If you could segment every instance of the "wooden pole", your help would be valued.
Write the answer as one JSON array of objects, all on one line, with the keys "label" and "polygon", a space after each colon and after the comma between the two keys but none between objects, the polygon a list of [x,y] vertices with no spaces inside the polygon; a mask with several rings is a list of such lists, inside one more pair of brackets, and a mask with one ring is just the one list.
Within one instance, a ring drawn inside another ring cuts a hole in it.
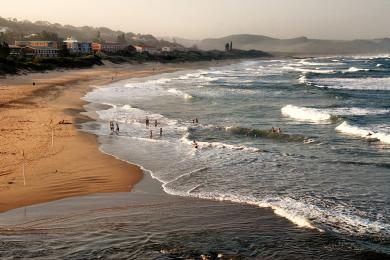
[{"label": "wooden pole", "polygon": [[22,153],[23,157],[22,170],[24,184],[24,186],[26,186],[25,171],[25,160],[24,149]]}]

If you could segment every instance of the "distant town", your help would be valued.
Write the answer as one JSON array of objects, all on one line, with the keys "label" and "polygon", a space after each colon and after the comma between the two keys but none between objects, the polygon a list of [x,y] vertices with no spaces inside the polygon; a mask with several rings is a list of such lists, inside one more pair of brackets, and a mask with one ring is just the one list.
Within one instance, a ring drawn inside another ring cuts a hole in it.
[{"label": "distant town", "polygon": [[270,57],[270,54],[257,50],[244,50],[234,49],[232,40],[220,44],[220,50],[200,50],[195,43],[190,46],[183,46],[174,40],[170,41],[157,38],[149,34],[136,34],[129,32],[114,31],[108,28],[76,27],[68,25],[64,26],[47,22],[40,22],[18,21],[14,19],[5,19],[0,17],[0,75],[45,71],[60,68],[87,68],[96,65],[104,65],[105,61],[116,63],[137,63],[150,62],[173,63],[245,58],[257,58]]},{"label": "distant town", "polygon": [[79,41],[70,35],[66,40],[62,41],[38,40],[28,40],[16,41],[11,45],[7,43],[3,43],[3,46],[9,48],[9,55],[19,57],[54,57],[74,55],[89,55],[93,54],[98,55],[123,53],[124,52],[131,52],[155,54],[165,53],[175,51],[180,51],[185,52],[191,50],[180,46],[165,46],[161,48],[157,48],[152,46],[142,45],[132,45],[120,43],[102,42],[85,42]]}]

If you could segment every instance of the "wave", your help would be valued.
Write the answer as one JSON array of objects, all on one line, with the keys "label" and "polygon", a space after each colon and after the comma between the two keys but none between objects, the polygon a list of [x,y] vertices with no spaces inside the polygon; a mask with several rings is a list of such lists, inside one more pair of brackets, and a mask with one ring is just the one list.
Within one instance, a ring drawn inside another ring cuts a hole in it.
[{"label": "wave", "polygon": [[239,135],[243,135],[252,137],[256,138],[260,137],[280,140],[287,141],[303,142],[305,141],[305,137],[301,135],[294,135],[282,133],[278,134],[277,133],[273,133],[269,130],[265,130],[250,128],[239,127],[235,127],[229,126],[231,127],[226,127],[226,131],[233,134]]},{"label": "wave", "polygon": [[191,99],[194,97],[189,94],[183,92],[174,88],[172,88],[168,90],[168,92],[173,94],[181,96],[185,99]]},{"label": "wave", "polygon": [[335,115],[341,116],[344,115],[360,116],[367,115],[374,115],[385,114],[390,113],[390,110],[386,109],[371,109],[355,107],[350,107],[352,108],[340,108],[326,109],[330,114]]},{"label": "wave", "polygon": [[343,73],[350,73],[364,71],[369,71],[369,69],[364,69],[355,67],[351,67],[347,70],[343,71]]},{"label": "wave", "polygon": [[294,67],[288,66],[284,66],[283,69],[295,71],[297,71],[301,72],[305,74],[309,73],[320,74],[333,74],[337,72],[334,70],[327,70],[318,68],[314,69],[309,69]]},{"label": "wave", "polygon": [[298,82],[301,84],[305,84],[309,81],[307,81],[307,77],[305,75],[301,75],[298,79]]},{"label": "wave", "polygon": [[[384,236],[388,236],[390,232],[390,225],[388,224],[363,218],[356,215],[349,214],[348,211],[339,205],[340,210],[335,210],[324,208],[294,199],[289,197],[259,198],[249,195],[245,196],[228,193],[204,192],[195,191],[200,187],[196,185],[192,188],[186,191],[182,191],[175,189],[174,183],[181,178],[190,176],[192,173],[186,173],[171,181],[163,182],[163,190],[169,194],[185,197],[191,197],[221,201],[226,201],[243,204],[251,205],[263,208],[271,208],[275,214],[288,220],[300,227],[314,229],[323,232],[326,230],[341,233],[351,234],[359,236],[366,235],[372,235],[377,236],[379,232]],[[206,170],[208,169],[198,169],[197,172]]]},{"label": "wave", "polygon": [[311,80],[312,85],[316,87],[323,88],[339,89],[356,90],[390,90],[390,77],[386,77],[382,78],[335,78],[319,79],[315,79]]},{"label": "wave", "polygon": [[370,141],[379,141],[385,143],[390,144],[390,133],[378,132],[373,130],[369,128],[367,128],[356,126],[350,125],[345,121],[335,128],[337,129],[336,130],[342,133],[349,135],[360,137],[366,139]]},{"label": "wave", "polygon": [[[238,150],[250,152],[263,152],[263,151],[257,148],[245,146],[246,145],[238,145],[230,144],[219,142],[210,142],[200,141],[198,142],[197,142],[199,150],[200,149],[211,149],[209,148],[217,149],[221,149]],[[189,140],[190,133],[187,132],[181,139],[181,143],[182,142],[188,145],[193,145],[193,141]]]},{"label": "wave", "polygon": [[329,113],[323,112],[321,110],[313,108],[300,107],[292,105],[285,105],[281,110],[282,114],[285,116],[302,121],[306,121],[314,123],[330,123],[331,119],[331,115]]}]

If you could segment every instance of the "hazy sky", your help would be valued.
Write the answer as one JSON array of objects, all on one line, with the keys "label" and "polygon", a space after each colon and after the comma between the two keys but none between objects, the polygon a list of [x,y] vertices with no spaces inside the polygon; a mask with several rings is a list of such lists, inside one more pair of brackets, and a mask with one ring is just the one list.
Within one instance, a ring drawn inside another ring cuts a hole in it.
[{"label": "hazy sky", "polygon": [[225,36],[230,34],[247,33],[259,34],[282,38],[288,38],[300,36],[307,36],[311,38],[349,39],[362,38],[390,37],[390,0],[95,0],[91,1],[69,0],[64,1],[42,0],[23,0],[11,1],[1,0],[0,7],[0,17],[13,17],[19,20],[27,19],[32,21],[41,20],[79,26],[83,25],[104,26],[114,29],[139,33],[150,33],[157,36],[176,36],[194,39]]}]

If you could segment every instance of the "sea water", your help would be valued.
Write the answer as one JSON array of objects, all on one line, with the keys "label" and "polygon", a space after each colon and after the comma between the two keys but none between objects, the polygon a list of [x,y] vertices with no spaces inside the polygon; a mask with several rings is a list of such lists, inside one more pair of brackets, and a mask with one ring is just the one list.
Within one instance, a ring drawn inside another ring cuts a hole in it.
[{"label": "sea water", "polygon": [[[332,57],[246,61],[228,66],[166,74],[146,78],[120,81],[88,93],[84,99],[90,102],[109,105],[108,109],[97,111],[99,119],[91,129],[86,124],[84,128],[100,136],[107,136],[111,142],[102,143],[101,150],[117,156],[109,143],[115,143],[115,147],[129,151],[123,160],[140,165],[160,182],[165,192],[174,195],[226,201],[272,208],[276,214],[289,220],[300,227],[331,233],[359,241],[364,241],[379,247],[379,251],[389,252],[390,218],[390,56],[345,57]],[[110,133],[109,121],[116,121],[120,128],[119,133]],[[281,129],[281,133],[272,133],[271,128]],[[151,121],[149,126],[145,125],[146,116]],[[193,141],[197,142],[198,148],[194,147]],[[194,123],[196,117],[200,122]]]}]

